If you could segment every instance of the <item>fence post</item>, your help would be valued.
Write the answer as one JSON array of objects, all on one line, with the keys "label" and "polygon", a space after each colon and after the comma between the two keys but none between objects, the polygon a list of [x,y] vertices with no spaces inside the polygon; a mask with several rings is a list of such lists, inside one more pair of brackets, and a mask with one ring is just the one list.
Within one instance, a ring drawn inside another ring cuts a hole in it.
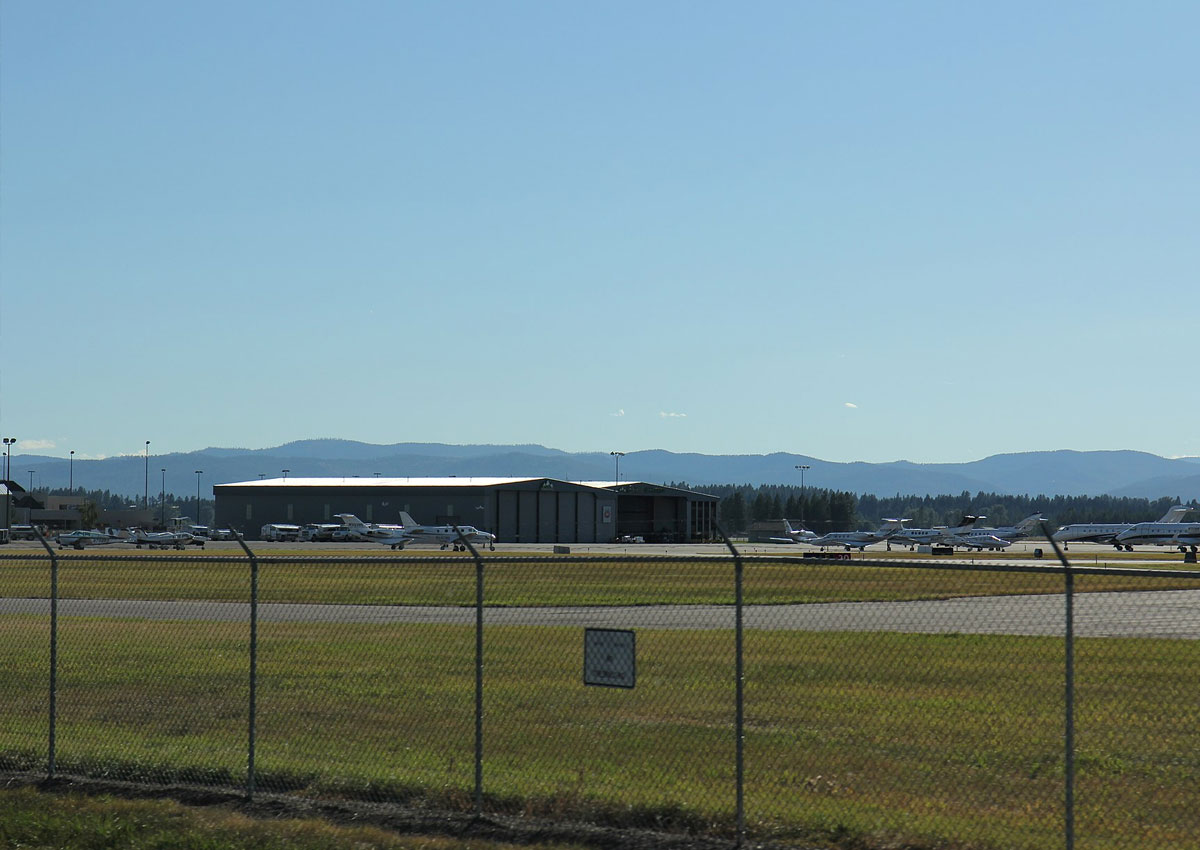
[{"label": "fence post", "polygon": [[743,587],[743,563],[740,554],[718,523],[713,525],[734,558],[735,590],[735,756],[736,790],[735,794],[736,842],[735,847],[743,847],[745,831],[744,796],[744,680]]},{"label": "fence post", "polygon": [[483,799],[483,647],[484,562],[480,555],[456,524],[453,529],[458,536],[458,541],[464,545],[474,559],[476,572],[476,581],[475,658],[475,740],[474,763],[474,795],[475,817],[482,817]]},{"label": "fence post", "polygon": [[251,584],[250,593],[250,634],[249,679],[248,734],[248,768],[246,789],[247,797],[253,797],[255,792],[256,728],[257,649],[258,599],[258,559],[246,544],[241,533],[235,530],[235,538],[249,559]]},{"label": "fence post", "polygon": [[1075,766],[1075,717],[1074,704],[1075,700],[1074,649],[1074,576],[1070,563],[1054,539],[1046,523],[1041,522],[1041,529],[1053,547],[1064,569],[1065,615],[1065,749],[1064,841],[1066,850],[1073,850],[1075,833],[1074,812]]},{"label": "fence post", "polygon": [[48,766],[48,779],[54,779],[56,771],[57,671],[57,639],[58,635],[57,622],[58,598],[58,558],[35,524],[33,528],[38,540],[48,553],[50,561],[50,670],[49,693]]}]

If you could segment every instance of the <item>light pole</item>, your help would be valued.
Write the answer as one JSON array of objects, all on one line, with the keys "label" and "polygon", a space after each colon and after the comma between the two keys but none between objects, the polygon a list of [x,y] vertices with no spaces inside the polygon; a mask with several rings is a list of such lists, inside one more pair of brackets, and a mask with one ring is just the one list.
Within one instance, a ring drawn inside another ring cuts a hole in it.
[{"label": "light pole", "polygon": [[286,480],[288,475],[290,471],[290,469],[282,469],[283,479]]},{"label": "light pole", "polygon": [[145,443],[145,470],[144,493],[143,509],[148,509],[148,451],[150,443],[148,439]]},{"label": "light pole", "polygon": [[165,529],[165,475],[166,469],[161,467],[162,479],[162,483],[160,493],[160,525]]},{"label": "light pole", "polygon": [[196,524],[201,526],[200,509],[200,477],[203,472],[202,470],[195,470],[197,486],[196,495]]},{"label": "light pole", "polygon": [[619,485],[619,461],[621,457],[625,456],[625,452],[611,451],[610,455],[614,456],[615,464],[615,476],[614,483]]},{"label": "light pole", "polygon": [[[30,478],[29,487],[29,498],[32,500],[33,486],[34,470],[28,470]],[[31,508],[32,501],[28,503],[30,505],[27,509],[27,525],[32,525],[31,516],[32,506]]]},{"label": "light pole", "polygon": [[4,437],[3,441],[5,453],[4,464],[5,492],[5,528],[9,528],[11,524],[11,492],[9,488],[11,463],[11,445],[16,442],[16,438],[10,438]]},{"label": "light pole", "polygon": [[801,517],[800,515],[801,527],[806,527],[804,523],[804,505],[806,494],[804,480],[805,471],[812,467],[809,465],[796,465],[795,468],[800,470],[802,482]]},{"label": "light pole", "polygon": [[69,454],[70,455],[69,470],[69,489],[73,494],[73,459],[75,452],[74,450],[71,450]]}]

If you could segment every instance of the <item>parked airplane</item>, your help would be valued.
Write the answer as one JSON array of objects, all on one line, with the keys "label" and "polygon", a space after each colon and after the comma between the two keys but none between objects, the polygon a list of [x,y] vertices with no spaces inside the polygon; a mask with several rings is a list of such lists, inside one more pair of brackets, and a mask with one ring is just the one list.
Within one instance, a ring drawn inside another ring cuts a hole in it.
[{"label": "parked airplane", "polygon": [[937,526],[930,528],[902,528],[888,539],[889,549],[891,544],[896,543],[913,547],[920,545],[937,545],[946,543],[947,538],[963,534],[971,530],[977,521],[984,518],[967,514],[962,517],[958,525],[953,527]]},{"label": "parked airplane", "polygon": [[339,514],[335,517],[340,520],[347,533],[357,539],[389,545],[392,549],[404,549],[409,542],[437,542],[443,550],[452,545],[456,552],[466,548],[459,542],[460,534],[470,542],[488,544],[493,551],[495,547],[495,535],[467,526],[460,526],[456,533],[454,526],[422,526],[405,512],[401,512],[402,525],[386,525],[365,523],[352,514]]},{"label": "parked airplane", "polygon": [[398,525],[365,523],[355,515],[346,513],[334,515],[340,521],[341,527],[331,532],[331,539],[368,541],[389,545],[394,549],[403,549],[410,538],[404,531],[403,526]]},{"label": "parked airplane", "polygon": [[1186,552],[1189,546],[1194,553],[1200,546],[1200,522],[1145,522],[1136,524],[1116,536],[1114,543],[1119,549],[1123,545],[1128,551],[1136,544],[1165,545],[1178,547],[1181,552]]},{"label": "parked airplane", "polygon": [[147,532],[139,528],[132,528],[127,531],[132,539],[125,537],[126,542],[132,542],[139,548],[146,546],[150,548],[169,548],[182,549],[188,545],[197,545],[203,547],[205,541],[188,533],[177,531]]},{"label": "parked airplane", "polygon": [[[1064,550],[1069,549],[1068,542],[1084,542],[1112,544],[1119,550],[1125,545],[1116,543],[1117,536],[1133,527],[1134,523],[1084,523],[1064,526],[1055,531],[1052,536],[1053,540],[1064,543]],[[1193,509],[1182,505],[1171,507],[1158,522],[1163,523],[1178,523]]]},{"label": "parked airplane", "polygon": [[54,539],[60,548],[72,547],[81,551],[86,546],[104,545],[129,542],[117,536],[98,531],[84,530],[75,530],[57,534]]},{"label": "parked airplane", "polygon": [[455,551],[465,550],[465,546],[460,543],[460,539],[465,539],[470,542],[484,544],[494,551],[496,536],[488,532],[479,530],[471,526],[458,526],[457,530],[452,525],[430,526],[419,525],[408,513],[401,511],[400,515],[404,532],[411,540],[440,543],[443,550],[452,544]]},{"label": "parked airplane", "polygon": [[794,529],[786,518],[782,520],[785,530],[785,537],[773,537],[769,538],[769,542],[784,543],[800,543],[819,537],[816,533],[803,528],[798,529]]},{"label": "parked airplane", "polygon": [[902,524],[908,519],[890,519],[884,518],[884,525],[875,531],[834,532],[818,537],[799,540],[803,544],[824,549],[828,547],[843,547],[849,552],[853,547],[862,550],[869,545],[887,540],[892,537],[902,529]]},{"label": "parked airplane", "polygon": [[1030,536],[1038,531],[1038,525],[1045,519],[1040,512],[1027,517],[1014,526],[1004,526],[992,528],[983,528],[975,527],[972,532],[981,535],[990,535],[1001,539],[1010,541],[1025,538]]}]

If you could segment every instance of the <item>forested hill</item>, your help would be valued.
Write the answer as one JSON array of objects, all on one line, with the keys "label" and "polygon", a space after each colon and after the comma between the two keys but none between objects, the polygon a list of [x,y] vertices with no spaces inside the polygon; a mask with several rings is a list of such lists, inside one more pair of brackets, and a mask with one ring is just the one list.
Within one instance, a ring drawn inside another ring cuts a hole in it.
[{"label": "forested hill", "polygon": [[[699,490],[723,484],[800,485],[802,464],[806,486],[873,496],[961,494],[965,491],[1011,495],[1088,496],[1110,495],[1151,499],[1200,499],[1200,465],[1195,458],[1167,458],[1136,451],[1081,452],[1068,450],[995,455],[967,463],[920,464],[902,460],[886,463],[839,463],[787,452],[759,455],[709,455],[651,450],[626,452],[620,459],[621,481],[688,482]],[[12,459],[13,470],[35,471],[34,489],[65,488],[73,475],[74,486],[137,495],[160,489],[165,475],[167,491],[194,492],[198,469],[201,487],[210,495],[212,484],[279,477],[286,468],[291,477],[395,477],[460,476],[549,477],[570,480],[612,480],[616,473],[614,458],[606,451],[571,453],[536,445],[454,445],[419,443],[374,444],[321,438],[264,449],[211,448],[193,452],[146,456],[132,455],[95,460],[75,459],[72,470],[67,459],[17,454]]]}]

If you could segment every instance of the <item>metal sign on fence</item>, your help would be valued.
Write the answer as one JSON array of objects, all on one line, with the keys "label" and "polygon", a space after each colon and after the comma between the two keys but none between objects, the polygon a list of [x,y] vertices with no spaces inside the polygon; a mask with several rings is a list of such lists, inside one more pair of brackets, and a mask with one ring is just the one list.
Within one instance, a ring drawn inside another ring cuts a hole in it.
[{"label": "metal sign on fence", "polygon": [[634,688],[636,679],[636,643],[634,630],[585,628],[584,643],[584,684],[589,685],[628,688]]}]

